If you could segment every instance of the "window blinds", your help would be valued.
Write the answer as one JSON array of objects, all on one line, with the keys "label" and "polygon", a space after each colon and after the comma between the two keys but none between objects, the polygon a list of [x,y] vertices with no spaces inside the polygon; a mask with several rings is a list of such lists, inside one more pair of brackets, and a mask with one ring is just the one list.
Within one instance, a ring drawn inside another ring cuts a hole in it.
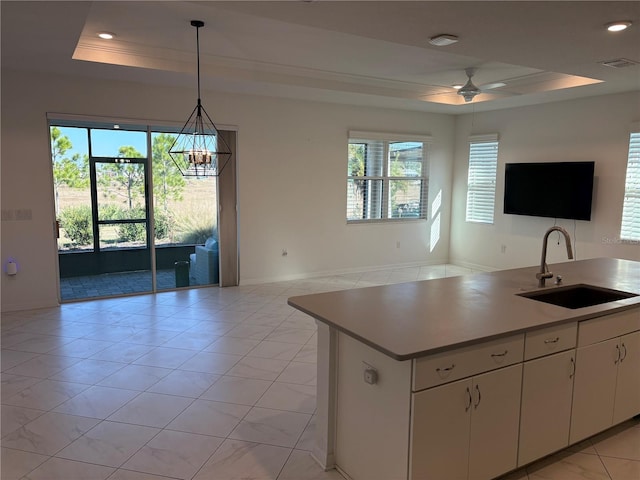
[{"label": "window blinds", "polygon": [[421,136],[359,132],[350,131],[348,143],[347,195],[347,222],[357,222],[417,219],[425,219],[427,214],[428,182],[428,167],[426,142],[431,137]]},{"label": "window blinds", "polygon": [[629,149],[624,198],[621,228],[621,239],[640,241],[640,132],[635,132],[630,135]]},{"label": "window blinds", "polygon": [[497,136],[486,136],[482,138],[470,138],[467,198],[466,215],[466,221],[492,224],[494,219],[498,145]]}]

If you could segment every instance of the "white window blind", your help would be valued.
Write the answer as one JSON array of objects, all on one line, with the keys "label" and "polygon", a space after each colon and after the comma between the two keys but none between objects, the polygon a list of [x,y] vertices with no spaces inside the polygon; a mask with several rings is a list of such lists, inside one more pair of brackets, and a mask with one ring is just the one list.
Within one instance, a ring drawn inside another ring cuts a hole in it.
[{"label": "white window blind", "polygon": [[640,131],[631,133],[630,137],[628,158],[622,219],[621,226],[621,239],[628,240],[640,241]]},{"label": "white window blind", "polygon": [[430,137],[359,132],[350,132],[348,148],[347,197],[347,219],[348,223],[395,220],[425,219],[427,215],[428,181],[428,167],[426,142]]},{"label": "white window blind", "polygon": [[492,224],[494,220],[495,194],[496,186],[498,143],[497,135],[487,135],[485,136],[471,137],[469,143],[469,157],[468,180],[466,212],[466,221]]}]

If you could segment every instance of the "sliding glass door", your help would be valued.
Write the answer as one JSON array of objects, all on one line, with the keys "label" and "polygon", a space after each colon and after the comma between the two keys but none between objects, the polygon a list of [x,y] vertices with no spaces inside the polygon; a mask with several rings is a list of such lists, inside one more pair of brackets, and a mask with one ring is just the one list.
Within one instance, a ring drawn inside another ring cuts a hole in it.
[{"label": "sliding glass door", "polygon": [[60,295],[62,301],[157,291],[219,283],[219,257],[217,223],[217,177],[182,177],[167,152],[176,134],[170,130],[131,125],[77,122],[51,121],[50,131],[56,214],[59,228],[58,249],[60,280]]}]

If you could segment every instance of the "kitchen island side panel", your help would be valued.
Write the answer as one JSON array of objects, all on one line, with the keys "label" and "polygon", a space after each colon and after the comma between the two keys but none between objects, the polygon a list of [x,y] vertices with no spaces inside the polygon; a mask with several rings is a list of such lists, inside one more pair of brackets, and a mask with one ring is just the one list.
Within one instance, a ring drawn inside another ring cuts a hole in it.
[{"label": "kitchen island side panel", "polygon": [[[338,468],[354,479],[381,480],[407,480],[411,392],[411,361],[396,361],[378,351],[373,349],[342,333],[338,333],[337,342],[338,352],[336,463]],[[376,371],[377,381],[373,384],[365,383],[364,372],[368,367]]]}]

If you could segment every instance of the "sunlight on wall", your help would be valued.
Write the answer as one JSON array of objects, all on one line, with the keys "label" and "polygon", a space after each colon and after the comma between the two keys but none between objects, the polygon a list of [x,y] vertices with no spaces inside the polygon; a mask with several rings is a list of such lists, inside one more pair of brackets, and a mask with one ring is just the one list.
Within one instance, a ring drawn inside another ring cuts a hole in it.
[{"label": "sunlight on wall", "polygon": [[436,196],[432,203],[431,210],[431,217],[433,220],[431,225],[430,238],[430,252],[432,252],[437,244],[440,238],[440,215],[439,210],[441,206],[442,200],[442,190],[440,190]]},{"label": "sunlight on wall", "polygon": [[431,216],[431,218],[434,218],[436,214],[439,210],[441,205],[442,197],[442,190],[440,190],[436,196],[432,203]]}]

